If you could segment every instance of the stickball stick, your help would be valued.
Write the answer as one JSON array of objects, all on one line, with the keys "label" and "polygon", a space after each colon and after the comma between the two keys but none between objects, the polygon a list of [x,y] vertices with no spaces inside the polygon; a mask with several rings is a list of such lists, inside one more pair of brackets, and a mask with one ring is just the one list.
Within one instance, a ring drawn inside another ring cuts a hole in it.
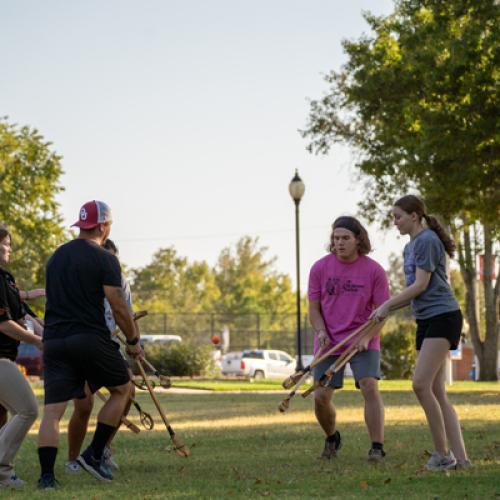
[{"label": "stickball stick", "polygon": [[176,434],[169,423],[156,395],[153,390],[150,383],[147,378],[141,360],[135,359],[136,363],[147,387],[151,397],[163,421],[172,441],[174,445],[174,450],[177,455],[184,457],[188,457],[190,453],[186,445],[182,441]]},{"label": "stickball stick", "polygon": [[[121,419],[121,423],[127,427],[128,429],[137,434],[140,433],[140,428],[124,416],[122,416]],[[95,393],[98,397],[100,399],[104,402],[108,401],[107,400],[107,399],[100,391],[96,391],[96,393]]]},{"label": "stickball stick", "polygon": [[[321,377],[318,382],[302,393],[302,397],[305,398],[315,390],[317,386],[327,387],[333,375],[342,369],[343,366],[355,355],[359,352],[357,345],[353,343],[344,351],[326,371]],[[372,330],[377,326],[382,327],[386,320],[385,319],[381,322],[374,322],[372,326],[364,331],[357,340],[363,340],[372,336]]]},{"label": "stickball stick", "polygon": [[283,381],[282,386],[286,389],[293,387],[302,376],[303,374],[308,373],[316,366],[329,356],[331,355],[353,338],[357,335],[365,331],[366,329],[371,328],[378,322],[372,319],[366,322],[351,333],[339,343],[333,346],[319,356],[314,358],[310,365],[292,375]]}]

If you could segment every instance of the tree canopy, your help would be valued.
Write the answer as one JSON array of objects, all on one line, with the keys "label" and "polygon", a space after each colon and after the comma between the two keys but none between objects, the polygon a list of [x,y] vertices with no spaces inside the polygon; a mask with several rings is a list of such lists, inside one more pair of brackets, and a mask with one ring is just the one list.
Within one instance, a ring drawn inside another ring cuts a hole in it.
[{"label": "tree canopy", "polygon": [[45,265],[48,258],[59,244],[66,240],[67,234],[62,226],[62,219],[56,199],[56,195],[63,190],[59,180],[62,174],[61,159],[51,148],[51,143],[46,141],[38,131],[27,126],[21,127],[10,123],[3,117],[0,121],[0,222],[7,226],[12,235],[12,244],[13,248],[10,267],[21,287],[43,286],[45,281]]},{"label": "tree canopy", "polygon": [[[465,307],[471,338],[481,365],[481,379],[497,379],[497,355],[499,331],[498,313],[500,294],[500,278],[494,285],[491,270],[500,235],[500,139],[498,124],[499,110],[500,4],[494,0],[398,0],[393,14],[383,17],[364,15],[373,33],[343,44],[349,61],[338,71],[332,71],[326,77],[328,92],[321,99],[311,101],[309,121],[302,133],[309,141],[308,147],[311,152],[326,154],[335,142],[344,142],[354,147],[359,154],[356,164],[361,178],[366,178],[366,194],[359,206],[369,219],[384,217],[395,198],[413,191],[423,196],[430,211],[438,214],[452,227],[457,238],[460,269],[466,288]],[[476,259],[479,253],[484,253],[485,275],[483,282],[485,301],[484,334],[477,314]]]}]

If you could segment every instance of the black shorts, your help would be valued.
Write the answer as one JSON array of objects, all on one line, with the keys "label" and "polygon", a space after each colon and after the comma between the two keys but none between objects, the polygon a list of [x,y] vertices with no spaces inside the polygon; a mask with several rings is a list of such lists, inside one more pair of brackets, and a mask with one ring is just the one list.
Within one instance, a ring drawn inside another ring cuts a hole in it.
[{"label": "black shorts", "polygon": [[460,310],[440,314],[427,319],[417,319],[416,346],[417,351],[420,351],[424,339],[429,338],[444,338],[448,340],[450,344],[450,351],[458,348],[462,331],[463,318]]},{"label": "black shorts", "polygon": [[60,339],[49,339],[44,341],[43,351],[44,371],[45,404],[50,404],[68,401],[75,398],[80,399],[85,397],[84,388],[86,381],[93,393],[101,387],[115,387],[125,384],[130,380],[127,364],[121,355],[117,345],[109,338],[98,334],[90,333],[88,334],[75,335]]}]

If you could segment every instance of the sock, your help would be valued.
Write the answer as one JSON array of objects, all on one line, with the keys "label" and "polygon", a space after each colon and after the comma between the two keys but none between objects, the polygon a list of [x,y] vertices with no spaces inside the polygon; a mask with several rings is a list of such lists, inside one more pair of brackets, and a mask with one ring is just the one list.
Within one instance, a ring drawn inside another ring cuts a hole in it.
[{"label": "sock", "polygon": [[326,440],[329,442],[334,442],[337,446],[339,443],[340,439],[340,435],[338,431],[335,431],[332,435],[328,436]]},{"label": "sock", "polygon": [[116,428],[112,426],[99,422],[98,422],[90,447],[93,451],[93,456],[98,460],[100,460],[102,456],[104,448],[106,444]]},{"label": "sock", "polygon": [[383,449],[383,443],[376,442],[372,442],[372,449],[384,450]]},{"label": "sock", "polygon": [[39,447],[38,450],[39,460],[41,468],[41,476],[48,474],[54,476],[54,467],[58,450],[58,447]]}]

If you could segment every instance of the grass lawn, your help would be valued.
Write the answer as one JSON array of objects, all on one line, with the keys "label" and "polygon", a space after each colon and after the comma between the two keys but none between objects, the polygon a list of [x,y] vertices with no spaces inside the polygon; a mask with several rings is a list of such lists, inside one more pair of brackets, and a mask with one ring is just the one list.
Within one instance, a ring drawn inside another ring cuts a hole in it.
[{"label": "grass lawn", "polygon": [[[63,423],[60,452],[55,470],[62,487],[52,492],[38,492],[34,486],[39,475],[36,451],[36,423],[18,456],[16,470],[29,484],[23,491],[9,491],[9,498],[90,498],[94,499],[219,498],[273,497],[278,498],[415,498],[486,499],[500,497],[500,383],[456,383],[450,389],[450,397],[460,416],[469,453],[475,465],[473,470],[442,473],[425,472],[422,467],[427,460],[426,451],[432,447],[424,416],[411,391],[409,382],[385,381],[381,384],[386,410],[386,463],[372,467],[365,462],[369,443],[363,419],[362,396],[350,383],[335,396],[338,412],[338,427],[343,437],[344,445],[338,458],[326,463],[317,459],[323,444],[323,437],[314,418],[311,399],[295,398],[288,413],[280,414],[276,407],[284,396],[274,393],[265,394],[210,392],[203,394],[170,394],[166,392],[159,395],[174,428],[190,448],[192,456],[182,459],[169,451],[170,440],[157,417],[155,430],[134,435],[127,430],[120,432],[115,443],[115,457],[121,468],[112,484],[100,483],[85,473],[73,477],[62,471],[66,453],[66,419]],[[137,397],[143,408],[156,416],[148,395],[142,392]],[[137,413],[132,409],[130,418],[139,424]]]}]

